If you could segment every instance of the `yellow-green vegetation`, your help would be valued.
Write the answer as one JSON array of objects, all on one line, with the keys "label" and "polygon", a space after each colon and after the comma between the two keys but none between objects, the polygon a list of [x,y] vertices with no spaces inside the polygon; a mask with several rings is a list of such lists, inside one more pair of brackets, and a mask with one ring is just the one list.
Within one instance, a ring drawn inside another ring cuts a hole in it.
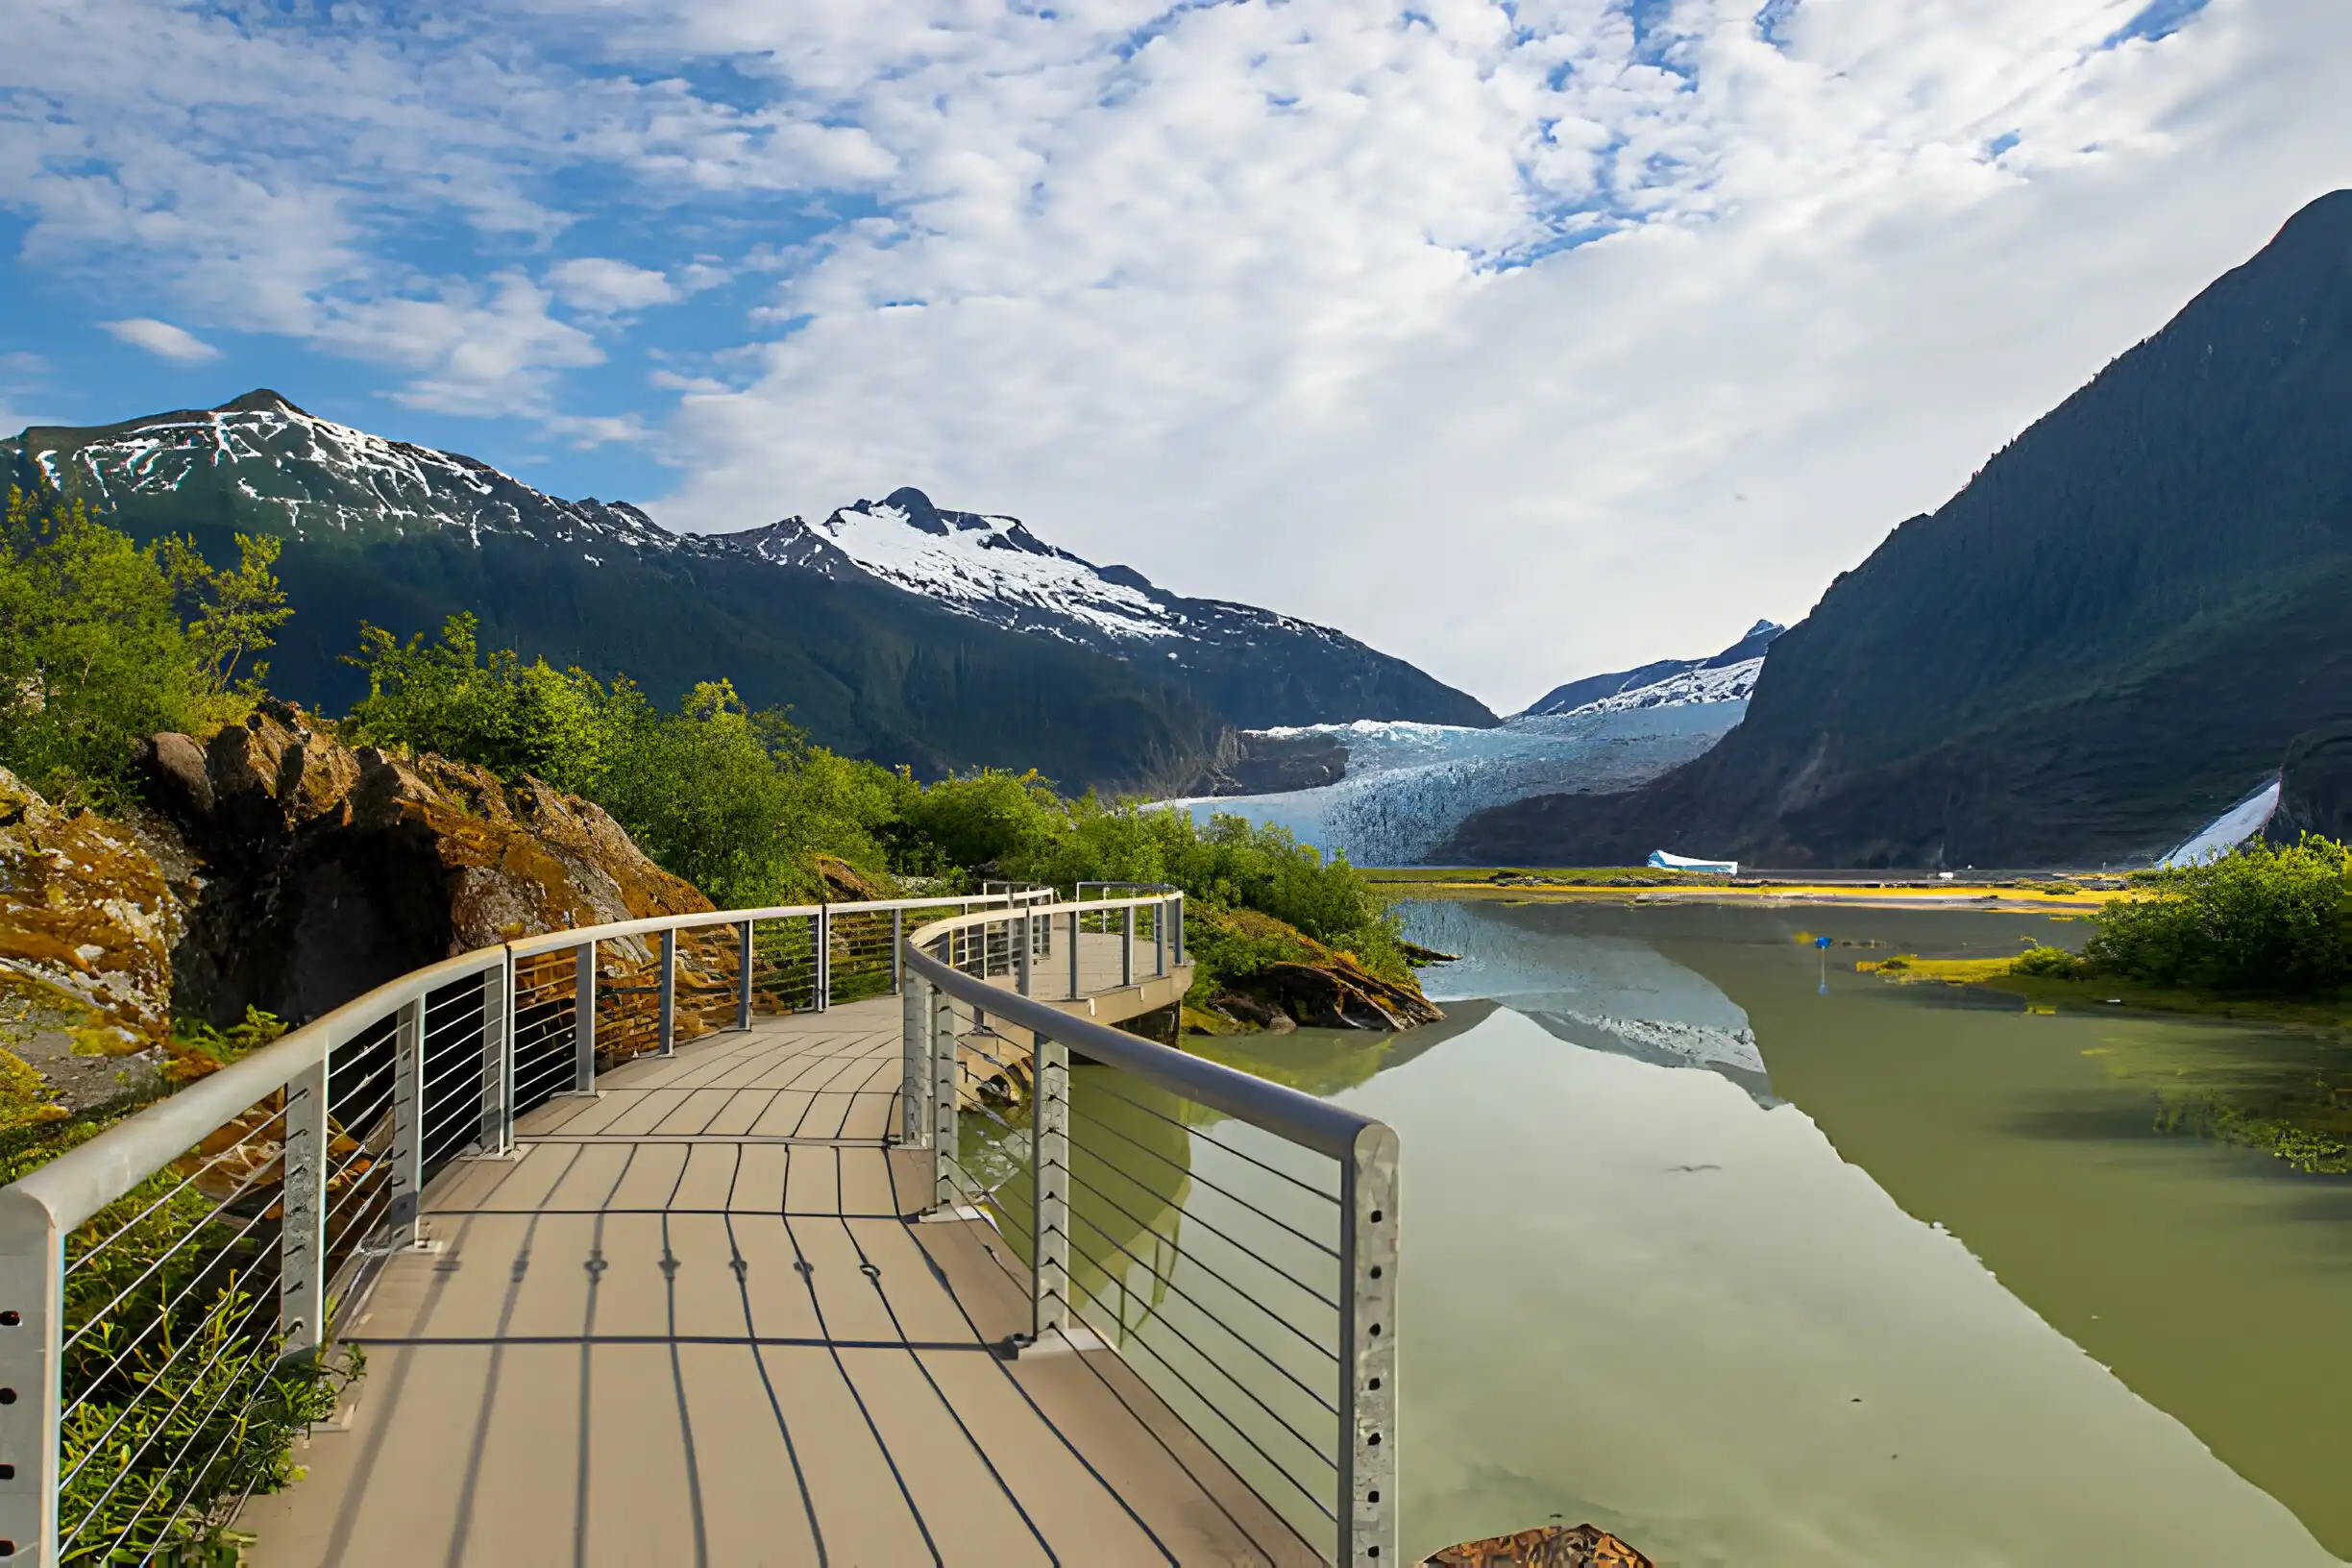
[{"label": "yellow-green vegetation", "polygon": [[133,747],[147,736],[168,729],[203,734],[250,711],[267,668],[255,660],[290,614],[273,572],[280,541],[238,535],[240,561],[234,570],[213,568],[187,540],[167,537],[142,549],[83,507],[12,488],[0,532],[0,762],[57,805],[119,805],[128,796]]},{"label": "yellow-green vegetation", "polygon": [[68,1115],[53,1098],[39,1073],[10,1050],[0,1046],[0,1133],[62,1119]]},{"label": "yellow-green vegetation", "polygon": [[1636,888],[1730,886],[1734,880],[1726,875],[1643,867],[1603,867],[1599,868],[1490,869],[1482,868],[1390,868],[1368,870],[1362,874],[1381,884],[1436,885],[1448,888],[1478,887]]},{"label": "yellow-green vegetation", "polygon": [[[2308,836],[2294,845],[2253,845],[2203,866],[2141,873],[2128,895],[2099,910],[2095,932],[2080,954],[2039,943],[2014,958],[1939,959],[1904,954],[1856,967],[1891,980],[1977,985],[2017,993],[2037,1013],[2064,1006],[2123,1006],[2276,1022],[2336,1036],[2352,1034],[2352,852],[2330,841]],[[2162,1072],[2146,1073],[2158,1095],[2157,1126],[2261,1148],[2301,1171],[2352,1174],[2352,1075],[2322,1072],[2201,1088]]]}]

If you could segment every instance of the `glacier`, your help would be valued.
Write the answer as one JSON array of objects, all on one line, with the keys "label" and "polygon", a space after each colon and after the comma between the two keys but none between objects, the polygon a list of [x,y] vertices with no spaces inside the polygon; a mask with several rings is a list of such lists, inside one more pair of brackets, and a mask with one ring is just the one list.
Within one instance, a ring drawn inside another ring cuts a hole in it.
[{"label": "glacier", "polygon": [[1346,774],[1337,782],[1286,793],[1194,797],[1164,802],[1169,809],[1186,809],[1204,826],[1214,816],[1229,815],[1285,828],[1303,842],[1364,867],[1422,865],[1463,821],[1480,810],[1548,793],[1606,793],[1631,789],[1708,749],[1744,716],[1754,670],[1744,678],[1687,684],[1678,698],[1644,701],[1642,691],[1615,695],[1563,715],[1520,716],[1491,729],[1370,720],[1263,732],[1276,737],[1328,737],[1347,747]]}]

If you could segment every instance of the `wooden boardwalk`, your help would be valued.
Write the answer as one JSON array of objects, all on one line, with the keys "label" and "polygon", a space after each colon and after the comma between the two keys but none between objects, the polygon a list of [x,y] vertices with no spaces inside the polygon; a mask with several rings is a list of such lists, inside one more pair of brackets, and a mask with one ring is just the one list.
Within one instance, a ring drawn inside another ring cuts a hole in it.
[{"label": "wooden boardwalk", "polygon": [[[927,1157],[892,1147],[901,1069],[900,1001],[884,997],[711,1036],[604,1074],[600,1097],[557,1099],[523,1120],[519,1159],[462,1162],[429,1191],[425,1233],[444,1250],[396,1256],[348,1324],[369,1365],[344,1419],[302,1445],[306,1480],[244,1510],[258,1565],[577,1564],[1284,1563],[1320,1560],[1109,1351],[1049,1339],[1007,1360],[994,1348],[1030,1325],[1026,1271],[986,1222],[915,1220],[927,1196]],[[1116,985],[1115,957],[1089,938],[1085,979]]]}]

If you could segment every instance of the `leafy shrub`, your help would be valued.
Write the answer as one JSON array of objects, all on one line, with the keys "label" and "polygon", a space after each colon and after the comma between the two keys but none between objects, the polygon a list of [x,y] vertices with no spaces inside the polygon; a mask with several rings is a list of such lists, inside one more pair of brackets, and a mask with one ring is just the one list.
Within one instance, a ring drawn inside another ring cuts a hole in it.
[{"label": "leafy shrub", "polygon": [[605,685],[578,668],[557,673],[542,659],[526,663],[513,650],[481,651],[473,616],[450,617],[437,643],[399,642],[379,628],[363,627],[361,650],[350,660],[367,673],[371,689],[344,723],[349,737],[478,764],[511,781],[529,774],[603,805],[656,863],[693,882],[724,907],[815,899],[823,892],[815,858],[829,854],[871,874],[888,868],[877,833],[894,819],[900,798],[917,788],[904,776],[816,747],[782,710],[750,711],[726,681],[698,684],[672,712],[661,711],[625,676]]},{"label": "leafy shrub", "polygon": [[2063,948],[2037,943],[2014,960],[2010,966],[2012,973],[2027,976],[2069,979],[2081,977],[2089,972],[2089,967],[2082,958]]},{"label": "leafy shrub", "polygon": [[2340,992],[2352,982],[2352,851],[2332,842],[2308,835],[2291,847],[2257,844],[2201,866],[2158,870],[2136,877],[2146,896],[2108,903],[2084,956],[2095,967],[2151,984],[2287,996],[2307,996]]}]

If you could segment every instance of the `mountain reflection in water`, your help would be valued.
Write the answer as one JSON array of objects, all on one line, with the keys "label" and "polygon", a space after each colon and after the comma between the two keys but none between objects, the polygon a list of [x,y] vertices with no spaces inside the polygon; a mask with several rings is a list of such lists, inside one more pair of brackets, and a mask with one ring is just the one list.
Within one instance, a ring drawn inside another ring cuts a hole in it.
[{"label": "mountain reflection in water", "polygon": [[[1855,975],[1847,945],[1972,954],[2073,931],[2010,916],[1486,902],[1406,906],[1409,936],[1464,958],[1423,974],[1447,1020],[1399,1036],[1330,1031],[1187,1041],[1188,1048],[1385,1118],[1402,1136],[1401,1469],[1409,1561],[1454,1541],[1589,1517],[1673,1564],[2210,1563],[2328,1564],[2352,1546],[2352,1504],[2340,1485],[2341,1397],[2352,1384],[2352,1183],[2288,1175],[2272,1161],[2153,1129],[2144,1089],[2115,1064],[2244,1050],[2247,1030],[2115,1016],[2038,1017]],[[1311,1469],[1317,1420],[1337,1282],[1313,1245],[1249,1255],[1231,1245],[1253,1210],[1272,1211],[1308,1237],[1327,1234],[1332,1164],[1102,1068],[1079,1068],[1073,1215],[1083,1316],[1270,1498]],[[1809,922],[1840,943],[1822,996]],[[1007,1163],[1004,1212],[1026,1214],[1025,1178]],[[1293,1490],[1284,1510],[1311,1531],[1312,1508]],[[1268,1287],[1267,1263],[1314,1288]]]}]

